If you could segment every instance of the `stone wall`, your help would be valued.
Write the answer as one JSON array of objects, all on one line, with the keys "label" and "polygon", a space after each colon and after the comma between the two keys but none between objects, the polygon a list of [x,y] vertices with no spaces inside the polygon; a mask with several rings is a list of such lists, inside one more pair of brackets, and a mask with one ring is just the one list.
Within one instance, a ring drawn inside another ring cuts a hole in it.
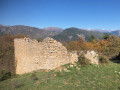
[{"label": "stone wall", "polygon": [[68,52],[67,50],[62,44],[51,38],[48,37],[44,39],[43,42],[39,42],[35,40],[31,40],[30,38],[18,39],[14,39],[15,56],[16,68],[16,74],[22,74],[34,71],[34,70],[45,69],[53,69],[57,67],[61,67],[59,66],[69,63],[73,63],[77,61],[78,61],[78,57],[76,52]]},{"label": "stone wall", "polygon": [[85,57],[89,59],[91,64],[99,64],[98,54],[94,51],[87,51],[87,54],[86,52]]}]

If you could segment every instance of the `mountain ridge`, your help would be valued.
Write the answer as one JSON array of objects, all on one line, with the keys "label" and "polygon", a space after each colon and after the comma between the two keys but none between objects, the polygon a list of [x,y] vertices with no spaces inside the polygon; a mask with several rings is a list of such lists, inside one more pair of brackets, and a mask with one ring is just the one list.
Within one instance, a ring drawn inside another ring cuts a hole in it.
[{"label": "mountain ridge", "polygon": [[89,31],[77,28],[73,27],[72,28],[68,28],[66,29],[61,33],[55,36],[52,37],[59,41],[69,41],[67,42],[71,41],[75,41],[79,39],[79,37],[82,37],[80,36],[85,37],[85,40],[89,40],[87,39],[91,36],[95,36],[93,37],[100,39],[103,37],[103,33],[93,31]]},{"label": "mountain ridge", "polygon": [[57,27],[45,27],[47,28],[43,28],[43,30],[49,31],[62,32],[64,29]]},{"label": "mountain ridge", "polygon": [[44,38],[50,36],[50,37],[58,34],[58,32],[50,31],[45,31],[45,30],[34,27],[26,26],[22,25],[8,26],[0,25],[0,32],[4,34],[2,35],[7,34],[14,35],[19,34],[23,34],[27,35],[32,38]]},{"label": "mountain ridge", "polygon": [[[106,31],[102,29],[81,29],[74,27],[72,27],[64,29],[57,27],[49,27],[40,29],[40,28],[28,26],[22,25],[16,25],[12,26],[6,25],[1,25],[0,23],[0,36],[7,34],[14,35],[19,34],[23,34],[27,35],[31,38],[40,38],[51,37],[56,38],[54,39],[60,40],[60,39],[57,39],[60,37],[61,39],[62,40],[64,40],[64,39],[69,41],[70,40],[75,40],[79,37],[78,36],[77,34],[81,34],[85,35],[85,38],[86,40],[92,35],[99,39],[103,36],[102,35],[101,33],[110,33],[111,35],[115,35],[120,36],[120,30],[108,31]],[[71,30],[72,28],[72,32]],[[97,36],[98,34],[98,38]]]}]

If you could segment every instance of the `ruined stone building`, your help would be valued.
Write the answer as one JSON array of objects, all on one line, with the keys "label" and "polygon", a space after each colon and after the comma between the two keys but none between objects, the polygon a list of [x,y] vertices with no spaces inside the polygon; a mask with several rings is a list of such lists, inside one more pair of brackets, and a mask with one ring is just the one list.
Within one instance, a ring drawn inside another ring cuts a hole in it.
[{"label": "ruined stone building", "polygon": [[53,39],[48,37],[49,38],[45,38],[42,42],[35,41],[37,40],[32,40],[29,38],[24,38],[14,39],[15,58],[16,66],[16,74],[22,74],[34,71],[34,70],[45,69],[53,69],[57,67],[61,67],[60,66],[65,64],[72,63],[78,60],[78,57],[76,52],[68,52],[66,48],[60,43]]}]

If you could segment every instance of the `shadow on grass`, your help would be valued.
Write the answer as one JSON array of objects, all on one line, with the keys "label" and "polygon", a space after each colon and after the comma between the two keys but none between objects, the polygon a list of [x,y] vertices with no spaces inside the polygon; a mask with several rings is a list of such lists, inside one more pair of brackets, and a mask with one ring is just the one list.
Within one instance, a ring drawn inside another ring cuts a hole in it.
[{"label": "shadow on grass", "polygon": [[116,58],[111,59],[112,62],[120,64],[120,58],[116,57]]},{"label": "shadow on grass", "polygon": [[119,51],[119,55],[111,59],[112,62],[120,64],[120,53]]}]

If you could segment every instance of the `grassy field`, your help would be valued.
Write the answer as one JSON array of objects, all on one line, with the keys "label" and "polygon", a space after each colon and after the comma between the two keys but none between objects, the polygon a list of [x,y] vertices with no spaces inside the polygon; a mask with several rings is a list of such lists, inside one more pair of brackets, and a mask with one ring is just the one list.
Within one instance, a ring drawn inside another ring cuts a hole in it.
[{"label": "grassy field", "polygon": [[32,73],[26,74],[19,76],[16,78],[10,79],[0,82],[0,90],[17,90],[15,89],[22,90],[97,90],[120,90],[120,64],[114,63],[111,62],[109,65],[105,66],[99,65],[100,66],[95,65],[91,65],[83,67],[79,66],[77,66],[69,65],[63,66],[67,68],[67,70],[57,71],[54,70],[52,71],[47,72],[42,70]]}]

